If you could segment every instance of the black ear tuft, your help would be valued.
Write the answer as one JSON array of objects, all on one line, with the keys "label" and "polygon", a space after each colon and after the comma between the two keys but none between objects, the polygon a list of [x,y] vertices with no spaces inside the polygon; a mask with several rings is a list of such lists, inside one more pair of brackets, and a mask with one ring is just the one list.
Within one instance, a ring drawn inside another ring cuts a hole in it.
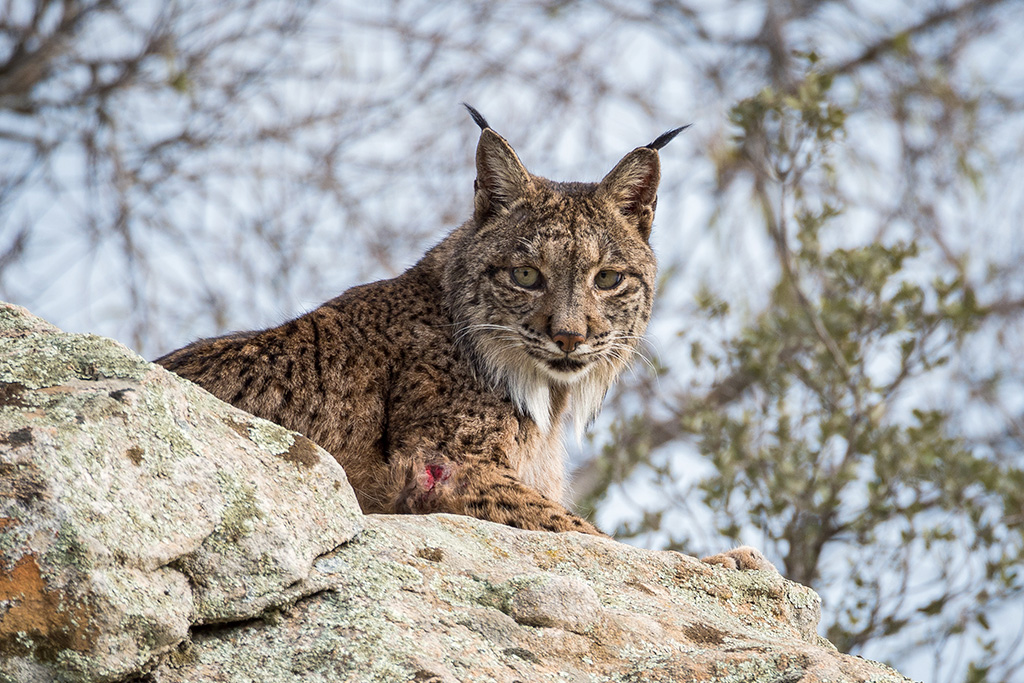
[{"label": "black ear tuft", "polygon": [[468,110],[475,123],[483,130],[490,128],[490,126],[484,117],[474,108],[463,101],[463,105]]},{"label": "black ear tuft", "polygon": [[463,103],[475,122],[482,129],[477,147],[476,156],[477,177],[474,183],[474,215],[478,226],[483,224],[489,215],[501,207],[506,207],[523,196],[531,184],[531,177],[508,142],[490,127],[481,114],[468,104]]},{"label": "black ear tuft", "polygon": [[659,150],[665,146],[675,138],[678,134],[691,126],[693,124],[687,124],[664,133],[645,147],[655,150]]}]

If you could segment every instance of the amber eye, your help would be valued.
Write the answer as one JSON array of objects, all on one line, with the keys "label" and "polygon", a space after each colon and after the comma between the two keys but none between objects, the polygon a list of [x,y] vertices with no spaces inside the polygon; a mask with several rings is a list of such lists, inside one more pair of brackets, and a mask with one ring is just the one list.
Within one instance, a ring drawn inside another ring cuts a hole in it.
[{"label": "amber eye", "polygon": [[533,267],[516,267],[511,270],[512,277],[516,284],[527,289],[531,289],[539,287],[541,283],[541,279],[539,271]]},{"label": "amber eye", "polygon": [[612,270],[602,270],[597,273],[594,281],[596,286],[600,289],[612,289],[622,281],[623,277],[622,273]]}]

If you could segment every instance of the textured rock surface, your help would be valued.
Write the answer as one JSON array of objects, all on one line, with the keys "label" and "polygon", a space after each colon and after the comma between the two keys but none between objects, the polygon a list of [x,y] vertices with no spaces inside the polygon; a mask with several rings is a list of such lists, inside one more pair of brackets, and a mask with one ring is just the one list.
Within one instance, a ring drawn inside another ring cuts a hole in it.
[{"label": "textured rock surface", "polygon": [[0,307],[0,633],[1,672],[18,680],[51,680],[55,675],[84,680],[118,678],[182,642],[192,624],[249,618],[269,607],[323,588],[310,573],[314,559],[352,537],[361,524],[357,504],[339,465],[308,440],[220,403],[209,394],[147,362],[115,342],[93,336],[65,334],[14,306]]},{"label": "textured rock surface", "polygon": [[710,566],[676,553],[646,551],[596,537],[521,531],[459,516],[360,516],[342,470],[328,455],[303,438],[229,407],[106,339],[62,333],[16,307],[0,305],[0,681],[146,680],[155,683],[194,681],[773,681],[905,681],[884,666],[838,653],[817,635],[818,596],[770,571],[738,571]]},{"label": "textured rock surface", "polygon": [[[814,592],[766,571],[739,572],[713,567],[677,553],[646,551],[596,537],[520,531],[462,517],[439,515],[428,517],[367,517],[365,530],[345,546],[317,561],[316,568],[335,587],[276,615],[272,622],[256,621],[235,628],[193,631],[191,642],[151,673],[158,683],[193,681],[433,681],[522,681],[666,681],[778,682],[903,681],[903,677],[877,664],[841,654],[815,634],[819,603]],[[259,672],[247,665],[258,660]]]}]

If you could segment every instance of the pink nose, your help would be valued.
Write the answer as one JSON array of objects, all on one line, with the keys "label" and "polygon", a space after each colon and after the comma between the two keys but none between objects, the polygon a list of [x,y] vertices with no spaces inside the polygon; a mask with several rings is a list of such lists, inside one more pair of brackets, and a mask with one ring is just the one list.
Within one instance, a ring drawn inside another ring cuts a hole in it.
[{"label": "pink nose", "polygon": [[585,337],[575,332],[561,330],[552,337],[553,340],[563,352],[568,353],[575,351],[578,346],[585,341]]}]

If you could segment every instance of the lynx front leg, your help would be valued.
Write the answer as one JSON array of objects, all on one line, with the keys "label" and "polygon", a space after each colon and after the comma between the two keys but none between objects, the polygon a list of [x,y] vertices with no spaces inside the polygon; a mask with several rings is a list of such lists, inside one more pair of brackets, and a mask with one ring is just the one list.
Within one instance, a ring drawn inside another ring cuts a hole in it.
[{"label": "lynx front leg", "polygon": [[409,472],[407,483],[395,502],[395,511],[418,514],[435,513],[461,514],[524,529],[560,532],[575,531],[604,536],[596,527],[523,484],[509,468],[483,461],[455,463],[438,459],[413,465]]},{"label": "lynx front leg", "polygon": [[766,570],[777,571],[774,565],[758,550],[750,546],[741,546],[731,550],[711,556],[702,558],[702,562],[710,564],[717,564],[728,569],[745,570]]}]

